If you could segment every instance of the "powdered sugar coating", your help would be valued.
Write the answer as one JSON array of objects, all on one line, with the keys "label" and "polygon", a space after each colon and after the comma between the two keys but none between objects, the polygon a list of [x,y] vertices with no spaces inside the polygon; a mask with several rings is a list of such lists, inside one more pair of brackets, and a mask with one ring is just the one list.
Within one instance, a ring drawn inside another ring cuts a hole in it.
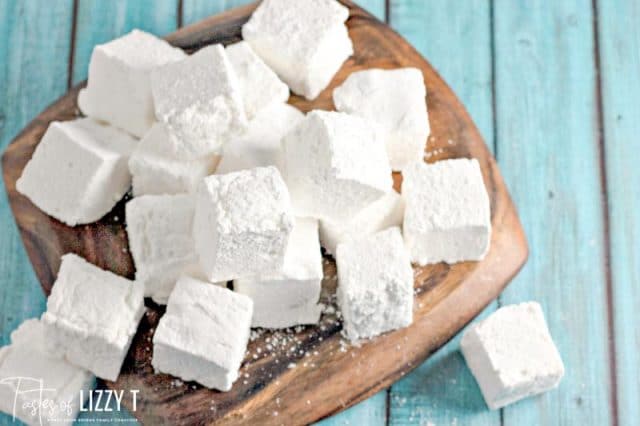
[{"label": "powdered sugar coating", "polygon": [[403,223],[404,205],[401,195],[392,190],[380,198],[367,206],[357,213],[351,218],[343,222],[337,223],[325,220],[320,222],[320,240],[323,247],[330,253],[335,255],[338,243],[354,240],[363,237],[393,226],[399,226]]},{"label": "powdered sugar coating", "polygon": [[243,41],[227,46],[225,49],[231,64],[238,78],[239,85],[243,98],[245,112],[249,120],[255,117],[261,110],[274,104],[285,103],[289,97],[289,89],[252,49],[247,42]]},{"label": "powdered sugar coating", "polygon": [[478,161],[474,159],[456,159],[440,161],[430,165],[420,162],[412,164],[403,170],[403,179],[402,195],[405,201],[405,214],[403,227],[404,237],[413,262],[423,265],[440,262],[454,263],[469,260],[481,260],[488,250],[491,236],[490,205]]},{"label": "powdered sugar coating", "polygon": [[290,191],[296,214],[300,216],[309,216],[338,222],[348,219],[372,202],[380,198],[392,188],[391,172],[386,151],[383,142],[366,122],[360,118],[341,113],[315,110],[311,112],[283,138],[286,181]]},{"label": "powdered sugar coating", "polygon": [[485,319],[472,325],[465,331],[461,343],[461,349],[467,363],[478,383],[488,406],[492,409],[497,409],[526,397],[540,393],[556,387],[564,374],[564,366],[549,332],[541,306],[536,301],[502,307]]},{"label": "powdered sugar coating", "polygon": [[410,325],[413,317],[413,273],[408,254],[404,246],[399,228],[394,227],[363,238],[339,244],[337,248],[336,260],[339,281],[337,292],[337,298],[344,320],[344,329],[348,338],[353,341],[376,336],[385,332]]},{"label": "powdered sugar coating", "polygon": [[65,122],[52,122],[48,128],[16,183],[16,189],[28,198],[43,211],[70,226],[97,221],[112,209],[128,190],[131,180],[127,164],[128,158],[137,141],[128,134],[113,127],[101,124],[89,117]]},{"label": "powdered sugar coating", "polygon": [[151,75],[151,88],[155,105],[156,118],[165,125],[172,143],[171,155],[176,159],[189,160],[218,152],[223,143],[233,135],[245,131],[246,119],[239,83],[223,47],[218,44],[205,47],[181,61],[166,65],[153,71]]},{"label": "powdered sugar coating", "polygon": [[255,118],[249,122],[247,131],[242,135],[232,138],[223,148],[223,154],[215,173],[221,174],[258,167],[275,166],[282,172],[284,171],[283,161],[283,152],[281,141],[283,136],[303,119],[304,114],[291,105],[283,104],[275,104],[261,110]]},{"label": "powdered sugar coating", "polygon": [[252,327],[279,328],[290,327],[295,325],[316,323],[320,315],[320,309],[317,304],[321,289],[321,283],[323,276],[321,252],[318,237],[318,220],[307,218],[296,218],[294,226],[290,235],[282,268],[278,272],[270,274],[261,274],[253,277],[241,278],[234,280],[234,290],[250,297],[254,300],[254,313],[252,321]]},{"label": "powdered sugar coating", "polygon": [[192,160],[177,160],[171,157],[171,140],[164,125],[156,122],[140,141],[129,159],[128,165],[132,176],[132,184],[134,196],[149,194],[166,194],[193,193],[203,178],[213,173],[220,158],[217,154],[211,154]]},{"label": "powdered sugar coating", "polygon": [[243,39],[247,41],[258,55],[288,84],[292,91],[309,99],[314,99],[329,83],[342,64],[354,51],[344,23],[349,15],[348,9],[334,0],[310,0],[302,2],[298,0],[264,0],[254,12],[249,20],[242,28]]},{"label": "powdered sugar coating", "polygon": [[422,73],[418,68],[401,68],[392,70],[372,69],[354,72],[333,92],[333,99],[337,110],[359,116],[369,120],[379,128],[386,142],[392,170],[400,170],[411,162],[422,161],[426,143],[430,130],[426,101],[426,90]]},{"label": "powdered sugar coating", "polygon": [[144,311],[143,286],[97,267],[74,254],[63,255],[59,273],[47,302],[47,311],[41,316],[46,328],[47,347],[55,353],[60,353],[67,361],[90,371],[100,378],[115,381],[119,374],[123,362]]},{"label": "powdered sugar coating", "polygon": [[187,194],[177,195],[148,195],[134,198],[126,204],[126,218],[129,247],[136,269],[136,281],[144,285],[146,297],[151,297],[156,303],[165,304],[178,278],[185,267],[196,261],[195,247],[191,233],[195,206],[195,197]]},{"label": "powdered sugar coating", "polygon": [[282,266],[288,238],[293,226],[293,219],[289,194],[278,170],[274,167],[265,167],[206,177],[198,190],[193,232],[200,264],[209,281],[222,281],[265,273],[276,272]]},{"label": "powdered sugar coating", "polygon": [[235,293],[225,288],[195,279],[183,276],[178,281],[169,299],[165,315],[161,318],[153,338],[154,348],[152,363],[157,372],[168,373],[179,377],[184,380],[194,380],[208,387],[227,392],[235,380],[245,352],[249,337],[253,303],[249,297]]},{"label": "powdered sugar coating", "polygon": [[183,59],[186,55],[182,50],[171,46],[163,40],[140,30],[133,30],[128,34],[104,44],[95,47],[90,60],[87,87],[79,93],[78,104],[84,114],[97,119],[105,121],[134,135],[140,137],[150,128],[154,121],[154,110],[150,84],[150,74],[153,69]]}]

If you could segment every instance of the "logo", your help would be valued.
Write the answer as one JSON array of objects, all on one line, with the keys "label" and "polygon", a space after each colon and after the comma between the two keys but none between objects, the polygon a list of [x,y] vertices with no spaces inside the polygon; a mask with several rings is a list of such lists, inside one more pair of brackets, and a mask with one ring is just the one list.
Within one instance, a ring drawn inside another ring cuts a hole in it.
[{"label": "logo", "polygon": [[87,392],[81,389],[78,395],[66,400],[60,399],[57,389],[44,387],[44,380],[30,377],[17,376],[0,379],[0,385],[5,385],[15,389],[12,404],[12,415],[14,421],[18,419],[31,422],[35,421],[40,424],[67,421],[74,418],[78,412],[110,412],[121,411],[122,403],[125,398],[131,398],[131,410],[135,412],[137,408],[137,397],[140,390],[113,390],[99,389]]}]

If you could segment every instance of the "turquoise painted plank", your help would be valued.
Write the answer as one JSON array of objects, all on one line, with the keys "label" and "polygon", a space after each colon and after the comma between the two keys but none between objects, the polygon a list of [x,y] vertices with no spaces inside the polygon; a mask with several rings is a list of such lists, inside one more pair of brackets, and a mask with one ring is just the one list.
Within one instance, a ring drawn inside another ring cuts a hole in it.
[{"label": "turquoise painted plank", "polygon": [[380,21],[385,21],[386,8],[385,4],[385,0],[354,0],[358,5],[366,10],[370,13],[377,17]]},{"label": "turquoise painted plank", "polygon": [[391,0],[390,25],[410,42],[437,70],[454,91],[471,115],[490,149],[493,149],[493,119],[491,86],[492,82],[491,59],[490,5],[489,0],[469,0],[462,5],[458,2],[443,0],[434,0],[426,2],[419,0]]},{"label": "turquoise painted plank", "polygon": [[[390,415],[389,424],[394,426],[419,425],[500,425],[500,412],[488,410],[475,380],[466,366],[464,359],[459,351],[459,345],[462,333],[459,334],[407,377],[392,386],[390,397]],[[495,304],[491,304],[477,318],[484,318],[495,310]]]},{"label": "turquoise painted plank", "polygon": [[[67,63],[69,55],[70,37],[72,21],[71,0],[54,2],[40,0],[25,2],[0,2],[0,83],[0,151],[3,151],[13,137],[34,117],[51,102],[64,93],[67,85]],[[39,315],[45,308],[45,299],[25,252],[9,207],[4,184],[0,187],[0,345],[8,344],[10,334],[22,321]],[[0,413],[0,424],[11,424],[11,417]]]},{"label": "turquoise painted plank", "polygon": [[[493,133],[490,4],[485,0],[476,0],[465,3],[465,7],[460,7],[459,3],[442,0],[426,2],[419,1],[391,0],[390,25],[416,47],[439,72],[456,93],[470,113],[491,151],[493,151]],[[492,412],[487,409],[473,377],[467,368],[459,351],[460,334],[407,377],[391,387],[390,404],[390,425],[432,424],[451,424],[500,425],[499,412]],[[479,317],[483,317],[494,311],[497,305],[493,302]]]},{"label": "turquoise painted plank", "polygon": [[617,1],[598,1],[598,24],[600,54],[600,70],[602,93],[607,181],[608,209],[610,224],[612,292],[613,297],[617,378],[618,412],[620,425],[637,423],[640,413],[638,398],[640,394],[640,332],[637,313],[640,302],[640,194],[640,170],[637,165],[638,153],[638,136],[640,132],[640,87],[637,82],[640,71],[640,31],[637,26],[640,21],[640,2]]},{"label": "turquoise painted plank", "polygon": [[178,0],[113,0],[107,1],[79,0],[78,5],[76,26],[75,47],[73,54],[73,85],[86,79],[89,61],[93,48],[97,44],[103,43],[126,33],[135,28],[141,29],[162,36],[176,29],[178,18]]},{"label": "turquoise painted plank", "polygon": [[209,16],[240,6],[250,3],[254,0],[217,0],[213,1],[209,0],[183,0],[182,22],[184,26],[201,20]]},{"label": "turquoise painted plank", "polygon": [[610,424],[612,420],[608,346],[606,284],[600,174],[599,168],[596,84],[592,3],[588,0],[568,0],[556,2],[515,2],[511,0],[496,0],[494,7],[495,49],[495,76],[498,161],[515,202],[528,237],[531,255],[526,266],[500,298],[503,305],[535,299],[542,304],[552,334],[566,365],[566,374],[559,389],[504,408],[504,425]]},{"label": "turquoise painted plank", "polygon": [[386,417],[386,409],[387,391],[383,390],[366,400],[351,408],[319,422],[314,424],[317,426],[344,426],[348,425],[357,426],[363,425],[370,426],[383,426],[387,424]]}]

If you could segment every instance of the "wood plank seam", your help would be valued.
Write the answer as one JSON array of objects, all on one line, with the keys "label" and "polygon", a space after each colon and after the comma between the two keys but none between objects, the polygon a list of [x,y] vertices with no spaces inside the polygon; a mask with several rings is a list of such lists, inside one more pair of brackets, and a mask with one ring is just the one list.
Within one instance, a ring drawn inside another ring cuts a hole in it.
[{"label": "wood plank seam", "polygon": [[72,7],[72,17],[70,37],[70,46],[68,60],[67,83],[67,89],[71,88],[73,84],[74,60],[75,47],[76,41],[76,33],[78,10],[78,4],[79,0],[73,0]]},{"label": "wood plank seam", "polygon": [[[500,157],[499,157],[497,137],[498,133],[496,94],[496,50],[495,27],[495,7],[494,0],[489,0],[489,30],[490,44],[491,68],[491,111],[492,115],[491,120],[492,131],[492,142],[494,156],[498,162]],[[504,408],[499,408],[499,425],[504,426]],[[502,297],[500,294],[496,299],[496,309],[499,309],[502,305]]]},{"label": "wood plank seam", "polygon": [[595,81],[595,96],[597,116],[597,147],[601,185],[601,204],[603,221],[604,259],[603,257],[606,285],[607,329],[609,336],[608,342],[609,362],[609,373],[611,385],[611,412],[613,425],[619,425],[617,371],[615,329],[613,306],[613,284],[612,273],[610,265],[611,251],[609,200],[607,180],[606,157],[603,109],[601,68],[600,55],[600,38],[598,28],[599,21],[597,0],[592,0],[593,22]]},{"label": "wood plank seam", "polygon": [[183,25],[183,9],[184,5],[183,4],[183,0],[178,0],[177,3],[177,19],[176,26],[179,30]]}]

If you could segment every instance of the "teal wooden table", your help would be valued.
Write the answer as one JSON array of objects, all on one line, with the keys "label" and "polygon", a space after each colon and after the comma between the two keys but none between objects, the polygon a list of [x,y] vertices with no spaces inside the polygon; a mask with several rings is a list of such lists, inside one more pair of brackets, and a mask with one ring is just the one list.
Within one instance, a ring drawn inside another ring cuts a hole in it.
[{"label": "teal wooden table", "polygon": [[[422,424],[427,425],[634,425],[640,417],[640,326],[636,314],[640,299],[640,165],[640,30],[640,0],[549,0],[545,1],[471,0],[454,2],[447,0],[360,0],[361,4],[408,39],[440,72],[463,101],[496,156],[527,231],[531,253],[527,266],[483,316],[500,306],[532,299],[542,302],[553,335],[566,365],[567,373],[558,390],[493,412],[486,409],[477,387],[458,351],[459,338],[452,341],[406,378],[368,400],[322,423],[326,425]],[[138,27],[160,35],[246,1],[216,0],[7,0],[0,2],[0,149],[4,148],[24,125],[73,84],[85,79],[92,47]],[[2,188],[0,194],[0,344],[7,344],[10,332],[25,319],[41,314],[46,302],[26,256]],[[81,417],[86,420],[115,417],[105,413]],[[128,413],[116,413],[118,419],[132,419]],[[11,424],[11,418],[2,415],[0,424]]]}]

